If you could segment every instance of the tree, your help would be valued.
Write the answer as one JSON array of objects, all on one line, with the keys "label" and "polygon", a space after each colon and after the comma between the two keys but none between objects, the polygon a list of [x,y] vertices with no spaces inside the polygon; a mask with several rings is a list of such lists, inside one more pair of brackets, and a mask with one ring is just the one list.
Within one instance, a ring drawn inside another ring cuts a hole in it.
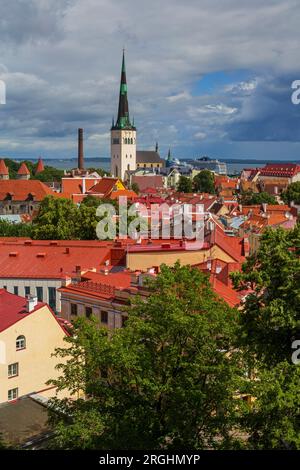
[{"label": "tree", "polygon": [[293,202],[298,205],[300,205],[300,181],[292,183],[287,187],[287,189],[281,193],[281,197],[285,203],[289,204]]},{"label": "tree", "polygon": [[[95,320],[79,319],[74,325],[74,334],[67,338],[68,347],[56,351],[57,358],[68,357],[68,361],[59,365],[62,377],[50,382],[61,390],[70,389],[75,399],[52,399],[53,412],[51,419],[56,431],[56,446],[67,449],[81,448],[100,449],[148,449],[225,448],[236,445],[231,432],[236,420],[237,404],[233,397],[241,371],[232,347],[237,324],[238,314],[213,293],[207,275],[187,266],[182,267],[177,263],[173,269],[162,265],[160,274],[147,285],[149,295],[143,300],[137,297],[133,299],[128,311],[129,316],[124,328],[111,331],[99,327]],[[86,395],[86,399],[77,397],[81,389]]]},{"label": "tree", "polygon": [[63,198],[59,198],[51,196],[46,196],[43,200],[40,205],[39,213],[33,224],[33,231],[32,236],[36,239],[44,239],[48,240],[55,239],[80,239],[80,233],[78,230],[78,208],[71,200]]},{"label": "tree", "polygon": [[273,205],[277,204],[276,198],[273,196],[265,192],[257,193],[252,192],[254,191],[249,190],[241,194],[241,203],[244,205],[253,205],[265,203]]},{"label": "tree", "polygon": [[193,180],[194,190],[198,192],[202,192],[206,193],[215,194],[214,180],[214,176],[212,172],[206,169],[201,171],[195,176]]},{"label": "tree", "polygon": [[4,220],[0,220],[0,236],[3,237],[26,237],[31,238],[32,232],[32,226],[31,224],[19,223],[12,223],[8,221]]},{"label": "tree", "polygon": [[249,441],[254,448],[300,449],[300,367],[292,362],[293,342],[300,339],[300,293],[299,289],[300,281],[300,229],[299,224],[293,231],[286,231],[281,228],[275,230],[269,229],[262,235],[259,251],[244,264],[242,273],[236,273],[232,276],[236,288],[243,289],[251,287],[253,292],[247,297],[244,310],[241,316],[241,337],[240,346],[244,352],[244,357],[249,366],[256,374],[256,380],[249,383],[248,391],[256,398],[253,406],[245,416],[245,425],[250,434]]},{"label": "tree", "polygon": [[131,186],[131,189],[137,194],[139,194],[140,190],[138,184],[134,182],[133,182]]},{"label": "tree", "polygon": [[47,182],[60,182],[62,178],[64,175],[64,170],[58,169],[51,166],[45,166],[44,170],[41,172],[37,174],[35,174],[35,172],[37,164],[35,164],[31,179],[40,180],[38,181]]},{"label": "tree", "polygon": [[191,193],[193,189],[192,186],[192,182],[190,178],[186,177],[181,175],[178,183],[177,190],[180,192],[187,193]]}]

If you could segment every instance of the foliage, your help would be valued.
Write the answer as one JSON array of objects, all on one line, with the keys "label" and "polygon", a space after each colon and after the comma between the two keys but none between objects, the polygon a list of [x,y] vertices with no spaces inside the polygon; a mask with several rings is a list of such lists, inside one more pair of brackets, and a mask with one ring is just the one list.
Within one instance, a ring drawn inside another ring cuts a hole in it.
[{"label": "foliage", "polygon": [[300,381],[300,366],[292,363],[292,342],[300,339],[300,229],[299,224],[293,231],[286,231],[281,228],[275,230],[269,229],[263,234],[258,252],[247,260],[241,273],[236,273],[232,276],[235,286],[240,289],[251,287],[254,292],[247,297],[243,314],[241,318],[241,334],[240,345],[244,352],[244,358],[250,368],[256,371],[256,380],[250,384],[249,391],[256,399],[252,408],[245,417],[245,425],[250,433],[250,443],[255,448],[300,449],[300,399],[299,395]]},{"label": "foliage", "polygon": [[19,223],[12,223],[6,220],[1,219],[0,222],[0,236],[3,237],[24,237],[31,238],[32,232],[32,226],[31,224]]},{"label": "foliage", "polygon": [[191,193],[193,189],[191,179],[187,177],[181,175],[177,186],[177,190],[180,192],[187,193]]},{"label": "foliage", "polygon": [[266,192],[254,193],[253,191],[249,190],[241,194],[241,203],[244,205],[253,205],[265,203],[273,205],[277,204],[276,198]]},{"label": "foliage", "polygon": [[[62,178],[64,175],[64,170],[55,168],[51,166],[46,165],[43,171],[37,174],[36,175],[33,171],[31,178],[32,179],[38,180],[44,182],[60,182]],[[35,166],[36,168],[36,163]]]},{"label": "foliage", "polygon": [[137,194],[139,194],[140,190],[138,184],[134,182],[133,182],[131,186],[131,189]]},{"label": "foliage", "polygon": [[58,239],[79,239],[80,235],[77,228],[78,226],[78,210],[71,200],[63,198],[57,198],[52,196],[48,196],[43,199],[40,205],[39,213],[33,224],[33,238],[38,239]]},{"label": "foliage", "polygon": [[193,182],[194,190],[198,192],[202,192],[206,193],[215,194],[214,180],[214,176],[212,172],[206,169],[205,169],[201,171],[194,177]]},{"label": "foliage", "polygon": [[281,197],[285,203],[289,204],[293,202],[298,205],[300,205],[300,180],[296,182],[292,183],[288,186],[286,190],[281,193]]},{"label": "foliage", "polygon": [[[238,364],[232,341],[237,327],[237,314],[215,295],[210,286],[208,278],[201,272],[186,266],[182,267],[177,263],[174,268],[163,266],[159,275],[148,284],[149,295],[144,301],[136,297],[128,309],[129,317],[124,328],[111,331],[98,327],[96,320],[78,319],[74,326],[74,336],[67,338],[68,346],[55,352],[58,358],[69,358],[60,364],[61,378],[50,382],[61,390],[68,388],[75,395],[73,400],[52,400],[54,413],[50,416],[56,430],[56,446],[67,449],[83,448],[98,449],[147,449],[226,448],[234,446],[236,442],[230,433],[237,419],[237,404],[232,398],[242,371]],[[80,389],[87,394],[88,399],[78,398]]]}]

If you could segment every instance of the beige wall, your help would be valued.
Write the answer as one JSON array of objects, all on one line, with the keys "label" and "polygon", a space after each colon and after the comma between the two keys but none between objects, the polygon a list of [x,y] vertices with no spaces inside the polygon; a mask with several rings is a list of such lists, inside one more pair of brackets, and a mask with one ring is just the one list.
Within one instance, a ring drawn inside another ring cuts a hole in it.
[{"label": "beige wall", "polygon": [[[18,388],[18,396],[20,397],[27,394],[40,392],[50,386],[45,384],[49,379],[56,378],[61,374],[54,368],[59,360],[51,356],[56,347],[66,347],[67,343],[63,339],[66,335],[46,305],[40,309],[25,317],[4,331],[0,333],[0,344],[1,348],[0,363],[0,403],[8,401],[8,389]],[[19,363],[19,375],[16,377],[8,378],[8,364]],[[24,335],[26,339],[26,348],[22,350],[16,351],[16,338],[20,335]],[[55,396],[55,388],[47,391],[43,392],[43,396]]]},{"label": "beige wall", "polygon": [[[120,306],[116,303],[110,301],[100,300],[93,298],[82,297],[79,295],[64,292],[62,295],[62,304],[61,316],[70,322],[80,317],[85,317],[86,315],[85,311],[86,307],[92,307],[92,314],[101,324],[101,311],[106,311],[108,314],[108,324],[102,324],[102,326],[106,326],[111,329],[118,328],[122,327],[122,315],[127,317],[127,313],[122,311]],[[77,305],[77,316],[71,316],[71,305],[72,303]]]},{"label": "beige wall", "polygon": [[235,260],[217,246],[214,246],[211,250],[185,251],[172,251],[162,252],[164,251],[155,252],[151,251],[147,252],[128,252],[127,257],[127,268],[134,270],[146,270],[154,266],[159,266],[163,264],[170,266],[174,265],[178,259],[182,265],[192,264],[190,265],[201,263],[210,258],[216,259],[217,258],[226,262],[234,262]]},{"label": "beige wall", "polygon": [[[136,170],[136,130],[111,130],[111,174],[114,176],[124,180],[125,176],[125,172],[128,170]],[[128,144],[128,139],[132,139],[133,143]]]}]

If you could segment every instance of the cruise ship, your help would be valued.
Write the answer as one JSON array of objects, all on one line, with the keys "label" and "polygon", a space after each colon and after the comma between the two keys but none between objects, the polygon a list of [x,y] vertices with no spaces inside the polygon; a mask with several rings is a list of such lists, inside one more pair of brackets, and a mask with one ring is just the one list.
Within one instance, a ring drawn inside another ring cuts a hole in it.
[{"label": "cruise ship", "polygon": [[214,172],[222,175],[226,175],[227,173],[227,164],[216,159],[211,159],[205,156],[197,159],[190,159],[185,162],[191,165],[196,169],[207,169]]}]

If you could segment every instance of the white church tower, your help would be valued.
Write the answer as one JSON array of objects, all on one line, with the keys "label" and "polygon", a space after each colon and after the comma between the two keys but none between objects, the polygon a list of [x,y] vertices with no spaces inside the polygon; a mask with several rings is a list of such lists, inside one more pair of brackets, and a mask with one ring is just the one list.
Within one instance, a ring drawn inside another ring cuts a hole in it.
[{"label": "white church tower", "polygon": [[124,180],[126,170],[136,170],[136,129],[130,121],[127,94],[127,88],[124,49],[123,54],[120,89],[118,115],[116,123],[113,121],[111,129],[111,172],[112,176],[117,177]]}]

